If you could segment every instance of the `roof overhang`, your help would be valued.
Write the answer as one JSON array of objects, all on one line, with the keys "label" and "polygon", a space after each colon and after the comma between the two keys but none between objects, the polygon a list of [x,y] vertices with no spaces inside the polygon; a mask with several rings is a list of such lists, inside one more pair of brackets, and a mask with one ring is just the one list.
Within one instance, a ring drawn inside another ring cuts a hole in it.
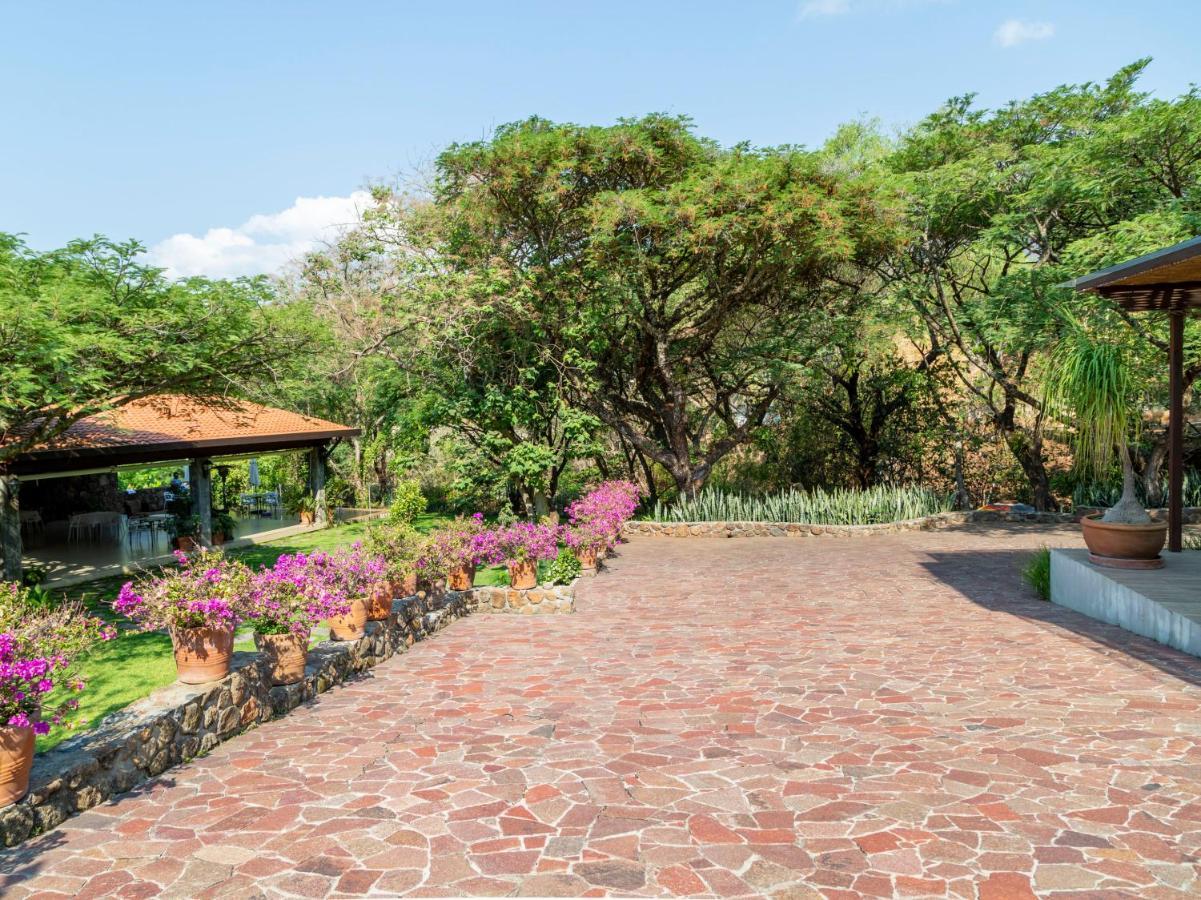
[{"label": "roof overhang", "polygon": [[1201,236],[1077,278],[1063,285],[1078,291],[1092,291],[1110,299],[1123,308],[1132,311],[1184,311],[1201,306]]}]

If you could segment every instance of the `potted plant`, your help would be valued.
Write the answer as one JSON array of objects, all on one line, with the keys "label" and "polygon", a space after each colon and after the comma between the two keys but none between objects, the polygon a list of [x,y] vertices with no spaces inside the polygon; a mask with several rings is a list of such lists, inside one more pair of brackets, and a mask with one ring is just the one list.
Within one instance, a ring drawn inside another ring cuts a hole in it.
[{"label": "potted plant", "polygon": [[1057,349],[1048,381],[1048,407],[1072,420],[1075,426],[1074,444],[1076,465],[1100,478],[1109,473],[1115,452],[1122,467],[1123,489],[1120,500],[1101,515],[1084,516],[1081,520],[1083,535],[1090,552],[1090,561],[1099,566],[1122,568],[1160,568],[1164,564],[1159,555],[1166,539],[1167,523],[1153,521],[1137,497],[1130,448],[1131,433],[1137,425],[1137,386],[1122,346],[1093,339],[1078,323],[1069,323],[1069,333]]},{"label": "potted plant", "polygon": [[213,545],[219,545],[233,539],[235,534],[236,520],[226,511],[213,511],[211,522],[212,541]]},{"label": "potted plant", "polygon": [[495,533],[497,557],[505,561],[508,567],[511,586],[517,589],[529,589],[537,586],[537,566],[539,561],[554,559],[558,553],[558,528],[548,525],[520,522],[498,529]]},{"label": "potted plant", "polygon": [[298,516],[300,525],[310,525],[315,523],[315,503],[312,497],[302,493],[295,496],[288,504],[287,510],[290,514]]},{"label": "potted plant", "polygon": [[166,629],[171,637],[179,681],[188,684],[205,683],[223,678],[230,671],[235,629],[244,614],[250,590],[251,572],[245,565],[228,559],[216,550],[202,550],[190,558],[181,551],[175,552],[180,566],[139,583],[126,582],[113,605],[116,612],[138,622],[144,631]]},{"label": "potted plant", "polygon": [[356,640],[364,636],[368,613],[367,595],[372,585],[382,579],[384,571],[383,560],[364,553],[361,544],[357,542],[349,548],[330,553],[314,552],[307,557],[307,564],[312,567],[310,574],[314,585],[320,585],[333,596],[344,599],[349,608],[345,612],[328,616],[331,638],[335,640]]},{"label": "potted plant", "polygon": [[330,589],[323,579],[313,579],[305,555],[285,555],[279,557],[273,567],[261,569],[252,577],[245,616],[254,629],[255,644],[268,663],[273,685],[296,683],[304,678],[310,633],[313,626],[323,620],[347,614],[351,605],[346,599]]},{"label": "potted plant", "polygon": [[598,566],[598,559],[605,554],[614,538],[613,531],[596,522],[586,521],[579,524],[570,526],[564,530],[564,541],[574,553],[580,564],[581,569],[594,572]]},{"label": "potted plant", "polygon": [[481,565],[501,561],[498,551],[496,532],[486,527],[481,513],[476,513],[470,518],[458,518],[451,524],[435,532],[431,539],[429,553],[436,562],[430,562],[429,569],[435,567],[446,575],[449,590],[466,591],[472,588],[477,567]]},{"label": "potted plant", "polygon": [[198,536],[200,528],[199,517],[191,513],[181,513],[174,516],[167,525],[172,539],[172,546],[174,550],[188,552],[196,549],[200,546]]},{"label": "potted plant", "polygon": [[570,529],[566,538],[567,544],[577,551],[582,567],[595,569],[596,560],[605,556],[619,540],[623,526],[635,514],[640,501],[641,489],[631,481],[612,480],[601,483],[566,508]]},{"label": "potted plant", "polygon": [[70,724],[66,719],[78,706],[77,694],[85,688],[76,671],[76,663],[98,643],[116,637],[115,628],[88,614],[80,603],[74,602],[39,608],[36,615],[29,614],[33,604],[28,589],[14,583],[0,584],[0,806],[9,806],[27,793],[36,735],[46,734],[53,725]]},{"label": "potted plant", "polygon": [[[397,596],[409,596],[417,592],[417,562],[422,554],[426,539],[407,524],[400,521],[388,520],[370,527],[364,547],[368,553],[383,560],[384,577],[372,592],[373,612],[377,618],[385,618],[390,614],[392,599]],[[381,607],[384,601],[387,605],[386,610]]]}]

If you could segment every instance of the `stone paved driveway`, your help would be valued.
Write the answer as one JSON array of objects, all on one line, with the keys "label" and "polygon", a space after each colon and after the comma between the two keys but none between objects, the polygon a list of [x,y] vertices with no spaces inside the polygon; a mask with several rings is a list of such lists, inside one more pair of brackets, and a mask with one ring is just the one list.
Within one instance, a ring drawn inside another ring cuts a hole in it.
[{"label": "stone paved driveway", "polygon": [[1086,896],[1197,897],[1201,810],[1201,662],[1033,600],[1016,575],[1025,548],[1075,537],[996,530],[858,538],[699,540],[643,539],[626,546],[607,574],[586,585],[577,615],[551,618],[476,616],[286,719],[244,736],[138,792],[96,809],[2,858],[3,895],[242,896],[568,894],[773,896],[930,895],[1021,897],[1033,890]]}]

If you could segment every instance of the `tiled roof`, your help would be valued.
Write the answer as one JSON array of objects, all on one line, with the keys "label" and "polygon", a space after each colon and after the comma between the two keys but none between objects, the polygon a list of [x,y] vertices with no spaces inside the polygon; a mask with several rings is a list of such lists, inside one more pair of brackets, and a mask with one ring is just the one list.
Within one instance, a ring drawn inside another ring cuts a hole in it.
[{"label": "tiled roof", "polygon": [[260,441],[272,443],[290,440],[304,441],[332,437],[348,437],[357,434],[357,430],[325,420],[245,401],[205,401],[177,395],[158,395],[134,401],[107,412],[83,419],[73,425],[65,434],[27,455],[35,457],[41,454],[71,452],[91,452],[113,449],[152,448],[165,445],[252,444]]}]

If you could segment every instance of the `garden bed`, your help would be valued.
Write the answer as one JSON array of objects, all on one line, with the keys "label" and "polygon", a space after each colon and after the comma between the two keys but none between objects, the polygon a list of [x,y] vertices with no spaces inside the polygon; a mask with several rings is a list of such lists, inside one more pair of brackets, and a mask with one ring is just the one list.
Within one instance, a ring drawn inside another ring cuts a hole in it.
[{"label": "garden bed", "polygon": [[847,536],[933,530],[970,524],[1005,522],[1044,524],[1055,524],[1073,521],[1077,517],[1069,513],[1040,512],[1032,513],[1003,512],[987,510],[972,510],[940,513],[902,521],[862,525],[853,525],[728,521],[674,522],[666,521],[632,520],[624,524],[623,534],[627,536],[637,535],[665,537],[772,537]]}]

